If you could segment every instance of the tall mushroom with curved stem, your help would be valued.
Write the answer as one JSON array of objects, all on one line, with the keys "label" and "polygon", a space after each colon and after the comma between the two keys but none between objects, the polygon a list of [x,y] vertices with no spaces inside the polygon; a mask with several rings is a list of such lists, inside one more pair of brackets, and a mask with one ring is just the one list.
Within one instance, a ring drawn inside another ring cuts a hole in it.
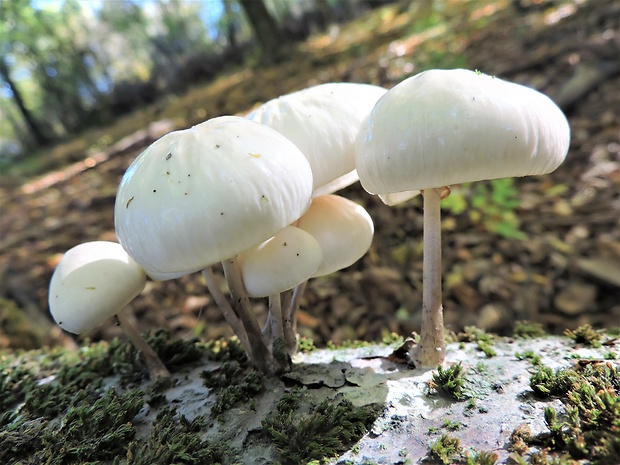
[{"label": "tall mushroom with curved stem", "polygon": [[[215,299],[221,302],[220,308],[244,345],[250,359],[264,372],[278,371],[249,304],[248,296],[243,285],[236,255],[264,241],[299,218],[309,208],[312,188],[312,172],[306,159],[295,145],[273,129],[241,117],[227,116],[212,119],[186,130],[172,132],[155,142],[140,155],[127,170],[119,186],[115,207],[115,225],[119,241],[127,251],[144,269],[148,276],[156,280],[172,279],[201,270]],[[222,263],[232,299],[232,306],[225,304],[209,267],[218,262]]]},{"label": "tall mushroom with curved stem", "polygon": [[124,313],[124,307],[144,290],[146,282],[145,272],[126,252],[120,244],[106,241],[94,241],[77,245],[65,253],[61,259],[52,276],[49,289],[49,301],[50,311],[55,321],[65,330],[75,334],[82,334],[115,315],[127,337],[144,357],[152,379],[167,378],[170,374],[155,352],[140,335]]},{"label": "tall mushroom with curved stem", "polygon": [[449,185],[497,178],[547,174],[553,171],[561,164],[567,154],[570,138],[569,125],[561,110],[546,96],[530,88],[509,82],[479,72],[457,69],[453,70],[429,70],[407,79],[390,90],[378,101],[359,133],[356,143],[356,164],[362,186],[372,194],[390,194],[415,190],[422,191],[424,199],[423,313],[420,341],[410,352],[410,361],[417,366],[434,367],[443,362],[445,355],[445,341],[443,331],[441,280],[441,238],[440,203],[443,196],[449,195]]},{"label": "tall mushroom with curved stem", "polygon": [[300,284],[317,272],[323,262],[323,252],[320,245],[311,234],[295,226],[288,226],[263,243],[244,252],[239,255],[240,270],[245,287],[250,297],[269,297],[269,310],[267,322],[263,330],[266,339],[271,342],[273,356],[278,360],[284,370],[290,367],[290,354],[287,349],[285,326],[284,320],[286,316],[282,310],[280,294]]},{"label": "tall mushroom with curved stem", "polygon": [[[314,198],[309,209],[296,223],[297,227],[309,233],[320,245],[324,257],[320,267],[312,276],[313,278],[327,275],[343,269],[350,266],[360,259],[370,248],[374,233],[374,225],[372,219],[366,210],[359,204],[341,196],[330,194]],[[288,318],[285,322],[285,334],[290,355],[295,353],[297,348],[296,337],[296,314],[299,308],[301,293],[305,290],[301,287],[294,290],[288,309]]]},{"label": "tall mushroom with curved stem", "polygon": [[[276,353],[277,348],[282,359],[282,350],[286,350],[289,356],[295,355],[297,349],[296,326],[296,313],[300,305],[300,299],[309,278],[323,276],[340,270],[353,264],[367,252],[371,244],[374,232],[374,225],[368,212],[360,205],[343,197],[335,195],[325,195],[314,198],[307,212],[296,221],[294,226],[287,227],[262,244],[246,251],[239,255],[243,281],[251,297],[269,297],[269,316],[262,333],[270,335]],[[280,294],[294,287],[288,307],[283,309]],[[280,342],[285,341],[285,348]]]},{"label": "tall mushroom with curved stem", "polygon": [[[385,88],[373,85],[357,83],[331,82],[317,85],[273,99],[261,105],[249,113],[246,117],[275,129],[293,142],[307,158],[313,173],[313,197],[331,194],[359,180],[355,167],[355,140],[361,124],[379,98],[387,92]],[[289,330],[295,326],[295,312],[306,285],[306,280],[294,289],[291,305],[284,309],[284,319],[287,323],[287,337],[290,347],[296,339]],[[273,295],[272,300],[279,297]]]}]

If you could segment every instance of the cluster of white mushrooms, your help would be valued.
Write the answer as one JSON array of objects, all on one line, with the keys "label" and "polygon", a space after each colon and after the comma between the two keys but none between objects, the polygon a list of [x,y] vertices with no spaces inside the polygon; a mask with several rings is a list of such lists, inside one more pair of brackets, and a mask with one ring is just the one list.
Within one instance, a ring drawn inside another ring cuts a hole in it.
[{"label": "cluster of white mushrooms", "polygon": [[[462,70],[429,70],[405,80],[390,90],[367,84],[333,83],[319,85],[269,101],[244,117],[228,116],[214,118],[191,128],[167,134],[144,151],[127,170],[119,186],[115,207],[115,225],[119,243],[95,242],[78,245],[64,255],[51,280],[48,302],[54,319],[67,331],[81,334],[115,314],[146,360],[153,376],[167,376],[166,368],[129,324],[121,309],[143,290],[147,276],[154,280],[168,280],[201,271],[211,294],[255,366],[268,373],[287,371],[297,347],[295,315],[307,280],[348,267],[364,255],[371,245],[374,229],[370,216],[360,205],[333,193],[359,180],[368,193],[379,195],[388,204],[402,202],[421,192],[424,198],[424,259],[423,316],[419,342],[409,354],[413,366],[435,367],[445,359],[441,289],[440,202],[453,184],[494,178],[546,174],[558,167],[568,152],[570,133],[566,118],[551,100],[535,90],[477,72]],[[269,317],[262,328],[253,312],[249,298],[269,297]],[[227,298],[211,266],[221,263],[231,298]]]}]

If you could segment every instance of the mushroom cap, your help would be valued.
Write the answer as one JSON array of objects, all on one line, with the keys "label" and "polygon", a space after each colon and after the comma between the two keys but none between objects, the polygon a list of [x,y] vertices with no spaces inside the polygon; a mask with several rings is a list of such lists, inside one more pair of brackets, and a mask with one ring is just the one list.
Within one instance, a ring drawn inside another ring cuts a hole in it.
[{"label": "mushroom cap", "polygon": [[120,243],[154,280],[163,280],[177,278],[222,261],[262,242],[300,217],[309,208],[312,188],[312,173],[307,160],[295,145],[273,129],[241,117],[226,116],[212,119],[186,130],[173,132],[156,141],[135,160],[126,172],[119,186],[115,207],[115,226]]},{"label": "mushroom cap", "polygon": [[84,333],[119,312],[144,289],[146,282],[145,272],[127,253],[120,244],[106,241],[95,241],[77,245],[64,254],[52,276],[49,289],[49,308],[54,319],[64,330],[77,334]]},{"label": "mushroom cap", "polygon": [[285,136],[298,146],[307,158],[312,168],[315,190],[330,184],[327,188],[321,189],[320,195],[333,192],[357,181],[358,177],[355,171],[354,143],[361,123],[370,112],[379,98],[387,92],[385,88],[373,85],[356,83],[326,83],[307,88],[269,101],[249,113],[246,117],[271,127]]},{"label": "mushroom cap", "polygon": [[313,236],[320,245],[323,253],[323,260],[319,269],[314,273],[313,277],[321,276],[334,272],[351,265],[363,256],[368,250],[372,242],[374,231],[373,221],[367,211],[360,205],[346,198],[335,195],[326,195],[314,198],[309,209],[296,223],[297,227],[303,229]]},{"label": "mushroom cap", "polygon": [[250,297],[263,297],[278,294],[292,288],[311,277],[317,271],[323,260],[323,255],[320,244],[310,234],[299,228],[292,226],[288,226],[260,245],[252,248],[239,255],[240,268],[246,291]]},{"label": "mushroom cap", "polygon": [[356,143],[356,164],[362,185],[369,193],[380,194],[439,187],[465,182],[507,177],[545,174],[555,170],[565,158],[569,147],[570,129],[564,114],[548,97],[535,90],[474,71],[457,69],[425,71],[403,81],[386,93],[377,103],[360,130]]}]

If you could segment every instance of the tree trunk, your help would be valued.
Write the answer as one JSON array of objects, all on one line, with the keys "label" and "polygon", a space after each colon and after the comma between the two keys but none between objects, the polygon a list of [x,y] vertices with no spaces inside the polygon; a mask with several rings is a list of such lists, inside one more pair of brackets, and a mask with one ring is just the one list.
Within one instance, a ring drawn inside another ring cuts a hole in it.
[{"label": "tree trunk", "polygon": [[228,46],[235,54],[238,48],[237,33],[237,26],[231,4],[231,0],[224,0],[223,4],[224,4],[225,13],[226,21],[226,35],[228,42]]},{"label": "tree trunk", "polygon": [[0,75],[9,87],[13,95],[14,100],[32,136],[38,145],[45,145],[51,142],[50,138],[47,137],[39,125],[30,111],[26,107],[20,92],[15,83],[10,76],[9,67],[4,58],[5,57],[0,57]]},{"label": "tree trunk", "polygon": [[283,33],[276,21],[269,12],[263,0],[240,0],[240,3],[250,23],[260,45],[263,58],[267,61],[272,62],[277,60],[282,44],[285,42]]}]

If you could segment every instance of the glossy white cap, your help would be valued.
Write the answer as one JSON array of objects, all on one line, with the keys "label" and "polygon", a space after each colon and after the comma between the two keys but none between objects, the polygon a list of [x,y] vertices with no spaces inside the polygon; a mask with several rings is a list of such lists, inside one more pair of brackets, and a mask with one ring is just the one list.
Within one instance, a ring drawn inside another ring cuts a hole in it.
[{"label": "glossy white cap", "polygon": [[374,226],[371,218],[367,211],[360,205],[343,197],[335,195],[326,195],[314,198],[308,211],[297,221],[296,226],[306,231],[313,236],[320,245],[323,252],[323,261],[319,269],[314,273],[313,277],[322,276],[352,265],[366,253],[371,245],[374,232]]},{"label": "glossy white cap", "polygon": [[115,226],[120,243],[154,280],[163,280],[177,278],[222,261],[262,242],[300,217],[309,208],[312,188],[312,173],[306,158],[292,142],[273,129],[241,117],[227,116],[212,119],[186,130],[173,132],[156,141],[133,162],[120,182],[115,205]]},{"label": "glossy white cap", "polygon": [[246,251],[238,256],[243,281],[247,292],[250,297],[264,297],[281,293],[305,281],[315,273],[323,261],[323,254],[319,243],[308,233],[294,226],[289,226],[278,232],[272,237],[258,246]]},{"label": "glossy white cap", "polygon": [[310,163],[313,172],[315,196],[331,193],[357,181],[358,177],[355,171],[354,143],[361,123],[370,112],[377,101],[387,90],[379,86],[355,83],[326,83],[304,89],[269,101],[249,113],[246,117],[271,127],[288,138],[299,147]]},{"label": "glossy white cap", "polygon": [[369,193],[382,194],[441,187],[466,182],[497,178],[544,174],[555,170],[563,161],[569,148],[570,130],[565,115],[548,97],[533,89],[474,71],[457,69],[425,71],[405,80],[393,88],[378,101],[359,133],[356,143],[356,164],[362,185]]},{"label": "glossy white cap", "polygon": [[66,252],[56,268],[51,279],[49,290],[49,308],[54,319],[64,330],[77,334],[84,333],[119,312],[145,288],[146,276],[143,270],[125,251],[120,244],[106,241],[95,241],[81,244]]}]

